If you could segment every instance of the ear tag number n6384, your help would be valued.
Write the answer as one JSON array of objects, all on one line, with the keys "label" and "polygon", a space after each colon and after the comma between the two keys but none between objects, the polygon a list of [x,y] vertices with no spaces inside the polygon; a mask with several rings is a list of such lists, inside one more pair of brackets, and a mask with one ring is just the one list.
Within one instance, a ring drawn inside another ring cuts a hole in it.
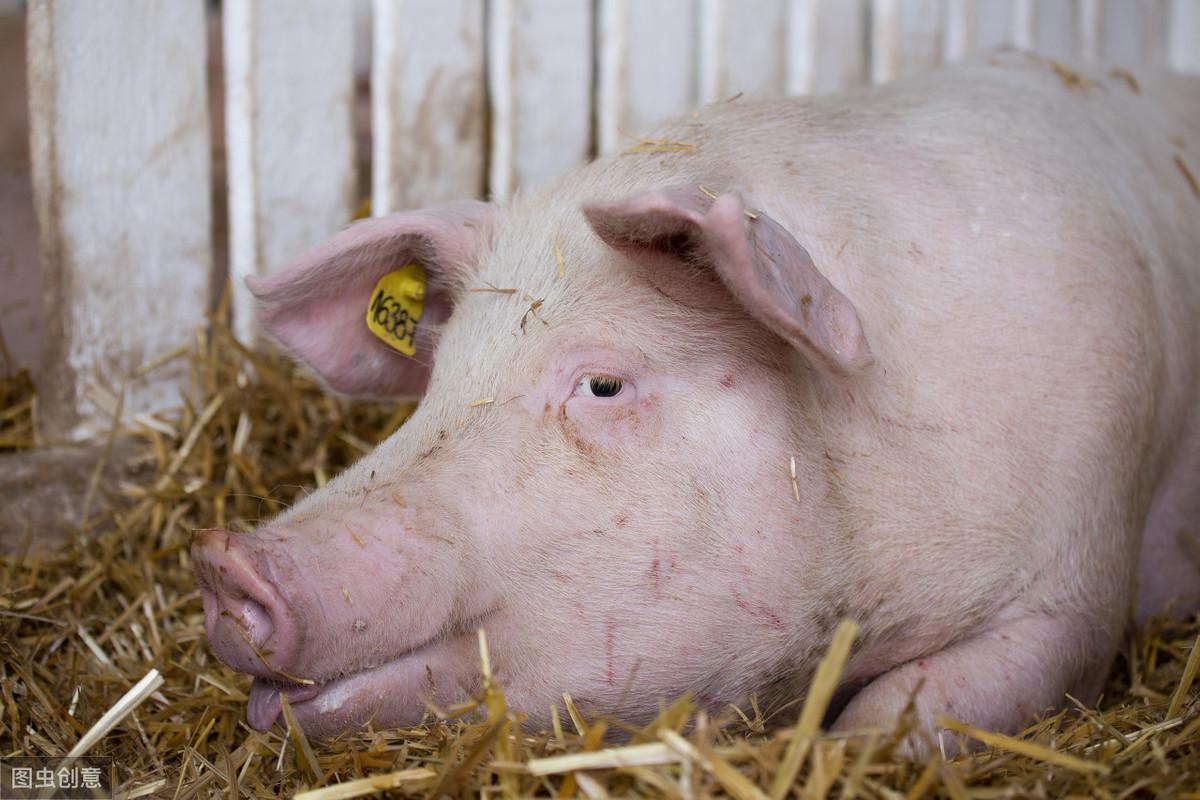
[{"label": "ear tag number n6384", "polygon": [[411,264],[384,275],[374,289],[366,314],[366,325],[373,334],[404,355],[411,356],[415,354],[415,336],[417,324],[422,313],[426,287],[425,273],[419,264]]}]

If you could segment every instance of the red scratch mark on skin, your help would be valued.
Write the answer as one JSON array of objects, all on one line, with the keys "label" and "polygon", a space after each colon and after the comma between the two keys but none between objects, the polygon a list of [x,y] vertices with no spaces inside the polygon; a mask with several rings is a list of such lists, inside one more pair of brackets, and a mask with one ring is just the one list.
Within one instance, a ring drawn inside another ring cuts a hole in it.
[{"label": "red scratch mark on skin", "polygon": [[844,251],[849,244],[849,240],[844,240],[841,244],[835,255],[835,259],[840,259]]},{"label": "red scratch mark on skin", "polygon": [[731,591],[738,608],[748,615],[769,626],[778,629],[783,629],[783,620],[764,604],[758,602],[750,603],[735,587]]},{"label": "red scratch mark on skin", "polygon": [[915,258],[920,260],[924,258],[924,252],[916,242],[910,242],[909,249],[909,253]]},{"label": "red scratch mark on skin", "polygon": [[606,665],[606,678],[607,684],[611,687],[616,686],[614,659],[616,628],[616,621],[609,619],[605,623],[605,643]]},{"label": "red scratch mark on skin", "polygon": [[735,384],[732,375],[726,375],[721,378],[719,382],[722,387],[726,389],[733,389]]},{"label": "red scratch mark on skin", "polygon": [[554,571],[550,573],[552,577],[557,583],[564,584],[571,582],[569,576],[564,573],[560,571]]},{"label": "red scratch mark on skin", "polygon": [[662,586],[661,561],[659,553],[659,543],[657,539],[652,541],[651,545],[652,549],[652,560],[648,574],[649,579],[655,599],[662,600]]},{"label": "red scratch mark on skin", "polygon": [[620,514],[614,519],[614,523],[616,527],[621,528],[625,528],[628,523],[628,514]]}]

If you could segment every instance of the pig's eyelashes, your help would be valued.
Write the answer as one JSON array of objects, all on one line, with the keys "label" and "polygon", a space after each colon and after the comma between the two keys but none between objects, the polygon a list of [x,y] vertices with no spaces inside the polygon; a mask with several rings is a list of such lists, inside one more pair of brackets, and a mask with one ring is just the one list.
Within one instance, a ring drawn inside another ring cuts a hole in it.
[{"label": "pig's eyelashes", "polygon": [[575,390],[575,396],[590,397],[602,399],[618,397],[624,390],[625,386],[623,379],[610,375],[585,375],[578,383]]}]

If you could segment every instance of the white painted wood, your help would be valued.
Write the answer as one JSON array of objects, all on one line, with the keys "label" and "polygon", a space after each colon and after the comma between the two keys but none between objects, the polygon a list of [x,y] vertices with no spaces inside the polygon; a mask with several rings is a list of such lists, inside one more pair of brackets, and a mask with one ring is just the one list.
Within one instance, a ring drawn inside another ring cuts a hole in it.
[{"label": "white painted wood", "polygon": [[1079,40],[1079,57],[1086,61],[1095,61],[1099,58],[1102,5],[1100,0],[1077,0],[1077,5]]},{"label": "white painted wood", "polygon": [[489,5],[488,31],[490,55],[488,80],[492,109],[492,157],[489,187],[494,198],[505,199],[517,188],[528,190],[587,160],[591,149],[592,16],[590,4],[557,0],[493,0]]},{"label": "white painted wood", "polygon": [[374,23],[373,4],[372,0],[351,0],[352,4],[353,24],[353,58],[354,72],[357,79],[369,79],[373,61],[373,37]]},{"label": "white painted wood", "polygon": [[1200,74],[1200,0],[1172,0],[1169,12],[1168,37],[1168,63],[1171,68],[1181,72]]},{"label": "white painted wood", "polygon": [[819,0],[788,0],[785,21],[786,28],[785,41],[786,62],[785,67],[785,92],[790,95],[810,94],[814,89],[816,76],[817,56],[820,45],[817,39],[818,29],[818,10]]},{"label": "white painted wood", "polygon": [[375,215],[437,203],[482,197],[485,177],[485,120],[484,7],[482,0],[376,0],[374,11],[375,22],[374,61],[372,76],[373,170],[372,207]]},{"label": "white painted wood", "polygon": [[1102,6],[1100,25],[1100,54],[1103,61],[1112,64],[1132,65],[1140,63],[1165,63],[1168,8],[1167,0],[1141,0],[1134,2],[1127,0],[1105,0]]},{"label": "white painted wood", "polygon": [[248,342],[255,338],[253,303],[243,279],[275,269],[349,222],[355,205],[356,183],[352,121],[354,82],[352,45],[354,17],[351,6],[316,0],[225,0],[223,22],[225,40],[226,130],[230,194],[230,263],[235,331]]},{"label": "white painted wood", "polygon": [[1081,38],[1081,17],[1078,0],[1036,0],[1034,12],[1034,26],[1033,49],[1041,55],[1064,61],[1072,61],[1080,58]]},{"label": "white painted wood", "polygon": [[1013,13],[1012,42],[1015,47],[1025,50],[1031,50],[1035,47],[1036,25],[1036,0],[1013,0]]},{"label": "white painted wood", "polygon": [[944,46],[943,60],[949,64],[964,59],[970,51],[972,36],[972,12],[970,0],[946,0],[946,28]]},{"label": "white painted wood", "polygon": [[944,17],[945,3],[941,0],[874,0],[871,15],[871,79],[875,84],[934,68],[941,63],[944,46]]},{"label": "white painted wood", "polygon": [[704,71],[701,89],[703,102],[715,102],[743,92],[757,94],[778,94],[785,89],[786,58],[784,49],[786,32],[784,0],[709,0],[701,4],[702,60]]},{"label": "white painted wood", "polygon": [[[47,290],[47,369],[38,377],[44,436],[49,440],[82,438],[106,430],[110,422],[95,398],[115,395],[131,372],[187,339],[208,309],[212,254],[210,236],[211,157],[205,75],[206,32],[203,2],[75,0],[64,2],[36,0],[28,8],[27,25],[33,174]],[[178,405],[184,369],[177,361],[129,385],[124,408],[129,415]]]},{"label": "white painted wood", "polygon": [[819,0],[816,17],[816,41],[818,45],[814,68],[813,91],[817,93],[834,92],[865,84],[869,78],[867,51],[869,44],[867,0]]},{"label": "white painted wood", "polygon": [[694,108],[698,103],[697,68],[696,5],[690,0],[600,0],[597,96],[597,132],[599,153],[610,153],[636,143],[625,135],[644,135],[663,120]]},{"label": "white painted wood", "polygon": [[720,96],[721,88],[723,36],[722,27],[723,10],[726,0],[698,0],[698,49],[698,69],[699,91],[701,103],[712,103]]},{"label": "white painted wood", "polygon": [[971,11],[972,15],[970,51],[978,52],[1005,46],[1014,46],[1016,37],[1016,6],[1013,0],[973,0]]}]

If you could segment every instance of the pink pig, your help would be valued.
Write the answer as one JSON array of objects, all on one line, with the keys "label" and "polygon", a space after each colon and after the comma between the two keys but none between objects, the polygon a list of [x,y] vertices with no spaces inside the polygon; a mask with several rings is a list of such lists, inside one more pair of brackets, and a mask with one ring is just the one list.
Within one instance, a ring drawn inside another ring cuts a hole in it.
[{"label": "pink pig", "polygon": [[[339,393],[380,397],[421,394],[420,406],[405,427],[342,475],[251,535],[199,531],[192,549],[212,650],[231,667],[255,675],[247,716],[256,729],[272,726],[284,691],[308,733],[417,722],[430,699],[448,705],[478,689],[477,628],[486,629],[507,699],[539,725],[564,689],[595,712],[638,721],[687,689],[712,709],[756,695],[771,710],[802,695],[839,619],[857,620],[861,632],[844,675],[838,729],[889,725],[920,683],[915,708],[926,731],[943,715],[1005,731],[1073,695],[1094,699],[1130,616],[1200,608],[1200,79],[1156,73],[1077,73],[1017,53],[871,90],[836,97],[726,101],[654,134],[693,147],[606,157],[505,208],[470,202],[359,222],[263,280],[252,281],[265,327]],[[423,266],[428,284],[411,359],[385,346],[363,323],[377,280],[409,262]]]}]

